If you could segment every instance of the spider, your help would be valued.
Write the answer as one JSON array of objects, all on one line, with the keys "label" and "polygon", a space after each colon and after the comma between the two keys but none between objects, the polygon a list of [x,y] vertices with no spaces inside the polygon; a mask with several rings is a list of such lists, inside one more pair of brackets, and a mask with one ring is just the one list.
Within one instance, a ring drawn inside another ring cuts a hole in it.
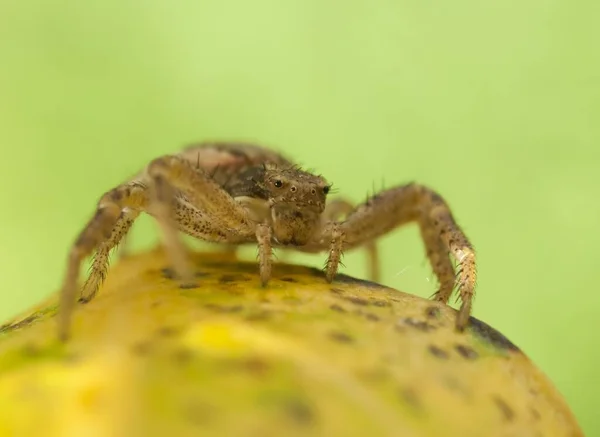
[{"label": "spider", "polygon": [[[334,281],[343,251],[366,245],[370,255],[370,277],[378,281],[379,271],[375,239],[408,222],[418,223],[428,257],[440,284],[432,299],[447,303],[455,287],[462,302],[456,318],[456,328],[461,332],[468,323],[476,280],[475,254],[472,245],[454,219],[449,207],[441,196],[426,186],[412,183],[387,189],[374,195],[356,207],[344,199],[337,199],[325,204],[331,185],[321,176],[303,170],[278,153],[257,145],[237,143],[207,142],[188,147],[176,154],[159,157],[133,178],[105,193],[99,200],[95,214],[82,230],[69,252],[66,272],[60,296],[59,337],[65,341],[70,335],[70,320],[74,309],[77,284],[81,264],[89,255],[94,254],[90,273],[82,289],[79,301],[85,303],[93,299],[107,274],[110,251],[120,243],[140,213],[144,212],[156,218],[173,269],[182,287],[195,287],[192,265],[178,231],[203,240],[231,245],[254,243],[258,245],[258,268],[262,285],[266,286],[271,276],[273,247],[289,248],[309,253],[329,252],[324,273],[328,282]],[[458,268],[456,272],[449,255],[455,257]]]}]

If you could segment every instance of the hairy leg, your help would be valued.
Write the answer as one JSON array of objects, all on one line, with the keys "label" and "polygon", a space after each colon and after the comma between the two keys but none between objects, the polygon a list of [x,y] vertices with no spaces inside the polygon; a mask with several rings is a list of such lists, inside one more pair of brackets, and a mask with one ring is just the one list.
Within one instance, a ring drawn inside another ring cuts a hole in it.
[{"label": "hairy leg", "polygon": [[79,301],[82,303],[86,303],[92,300],[95,296],[101,284],[105,280],[109,264],[109,257],[111,250],[119,245],[126,236],[136,218],[139,216],[139,211],[123,211],[116,223],[109,239],[99,245],[93,260],[89,275],[82,289]]},{"label": "hairy leg", "polygon": [[437,234],[436,230],[425,216],[419,224],[421,235],[425,244],[426,252],[428,258],[439,283],[439,287],[434,295],[434,299],[443,303],[447,303],[455,286],[455,274],[453,265],[449,257],[449,251]]},{"label": "hairy leg", "polygon": [[[350,202],[344,199],[336,199],[327,204],[326,208],[323,214],[323,218],[327,222],[337,221],[351,213],[356,207]],[[365,242],[365,244],[367,251],[367,256],[369,279],[376,282],[380,281],[380,265],[378,248],[375,239]]]},{"label": "hairy leg", "polygon": [[259,264],[261,283],[263,287],[267,284],[271,276],[272,264],[272,248],[271,244],[272,232],[271,228],[265,224],[258,224],[256,232],[256,236],[258,244],[258,254]]},{"label": "hairy leg", "polygon": [[[148,168],[148,175],[152,181],[155,195],[153,198],[152,213],[157,219],[161,227],[164,241],[172,261],[176,274],[186,282],[192,280],[193,274],[186,251],[176,232],[178,229],[196,237],[215,242],[241,243],[253,241],[261,241],[265,230],[249,218],[246,209],[238,203],[213,180],[200,169],[181,157],[175,156],[165,156],[152,161]],[[270,274],[271,250],[260,259],[261,282],[266,283]],[[185,195],[185,200],[181,199],[181,194]]]},{"label": "hairy leg", "polygon": [[470,314],[476,281],[476,270],[475,253],[471,244],[452,216],[450,209],[441,196],[424,185],[410,184],[382,191],[354,209],[342,223],[332,222],[326,226],[318,243],[323,246],[329,245],[328,279],[337,271],[337,264],[343,250],[353,248],[379,237],[399,226],[408,222],[417,221],[421,227],[430,260],[442,286],[436,298],[443,301],[448,293],[448,266],[443,259],[443,253],[450,253],[458,262],[458,271],[455,283],[462,302],[456,322],[457,329],[462,330],[466,326]]},{"label": "hairy leg", "polygon": [[67,340],[69,333],[70,321],[75,301],[75,294],[82,261],[103,243],[111,239],[114,229],[118,222],[124,208],[139,210],[144,208],[147,202],[147,193],[144,187],[134,184],[127,184],[119,186],[103,195],[98,204],[96,212],[83,229],[74,243],[68,256],[67,267],[60,294],[59,331],[59,337],[63,340]]}]

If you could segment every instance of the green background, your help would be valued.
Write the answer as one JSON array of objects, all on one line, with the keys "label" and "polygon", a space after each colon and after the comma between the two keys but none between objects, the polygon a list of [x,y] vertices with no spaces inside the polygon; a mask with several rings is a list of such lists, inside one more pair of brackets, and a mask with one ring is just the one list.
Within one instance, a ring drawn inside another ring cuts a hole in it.
[{"label": "green background", "polygon": [[[0,267],[1,271],[0,316],[6,319],[58,288],[70,243],[92,213],[99,195],[139,169],[153,157],[202,139],[243,139],[271,145],[324,174],[348,197],[360,202],[371,189],[415,180],[432,186],[445,196],[478,251],[481,274],[474,314],[507,334],[550,376],[571,405],[588,436],[600,435],[595,396],[598,390],[600,293],[597,288],[600,207],[598,199],[600,80],[600,6],[598,1],[536,0],[459,0],[435,3],[415,0],[325,1],[311,0],[197,1],[0,1]],[[415,226],[408,226],[382,239],[384,284],[427,297],[436,289]],[[152,220],[145,218],[135,229],[133,238],[137,249],[152,246],[158,239]],[[345,273],[365,275],[364,252],[347,254]],[[294,259],[321,266],[324,258],[303,256]]]}]

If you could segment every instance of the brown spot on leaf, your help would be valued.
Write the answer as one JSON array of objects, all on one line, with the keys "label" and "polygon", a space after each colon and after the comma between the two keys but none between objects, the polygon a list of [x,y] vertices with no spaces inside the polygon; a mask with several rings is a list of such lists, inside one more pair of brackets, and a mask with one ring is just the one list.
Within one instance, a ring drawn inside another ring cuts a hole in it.
[{"label": "brown spot on leaf", "polygon": [[368,306],[370,302],[366,299],[360,297],[354,296],[345,296],[342,298],[353,304],[363,306]]},{"label": "brown spot on leaf", "polygon": [[356,313],[366,318],[367,320],[372,321],[378,321],[381,319],[376,314],[360,310],[357,310]]},{"label": "brown spot on leaf", "polygon": [[399,392],[401,399],[410,406],[415,409],[421,409],[422,407],[415,390],[411,388],[401,388]]},{"label": "brown spot on leaf", "polygon": [[245,318],[245,320],[250,321],[261,321],[270,319],[272,315],[272,311],[262,310],[261,311],[255,312],[248,314]]},{"label": "brown spot on leaf", "polygon": [[423,332],[428,332],[437,329],[437,327],[428,323],[428,322],[408,317],[409,318],[404,318],[400,320],[402,323],[408,326],[416,329]]},{"label": "brown spot on leaf", "polygon": [[245,360],[242,364],[244,369],[250,373],[254,374],[256,376],[260,377],[264,377],[268,373],[271,368],[270,364],[262,358],[254,357]]},{"label": "brown spot on leaf", "polygon": [[315,414],[310,404],[303,400],[296,398],[291,398],[286,400],[283,404],[288,416],[295,422],[300,425],[308,425],[312,423],[315,418]]},{"label": "brown spot on leaf", "polygon": [[371,305],[378,307],[390,307],[391,305],[391,303],[387,301],[383,300],[375,299],[373,299],[370,301]]},{"label": "brown spot on leaf", "polygon": [[498,396],[493,396],[492,398],[495,404],[501,412],[503,416],[504,419],[509,422],[513,420],[515,416],[515,414],[513,410],[503,399]]},{"label": "brown spot on leaf", "polygon": [[194,355],[193,351],[188,348],[183,347],[176,349],[173,353],[172,358],[173,356],[174,361],[180,364],[184,364],[191,361],[193,359]]},{"label": "brown spot on leaf", "polygon": [[157,332],[158,335],[164,337],[171,337],[177,334],[178,332],[179,331],[175,328],[170,326],[166,326],[159,328]]},{"label": "brown spot on leaf", "polygon": [[25,355],[31,357],[39,356],[41,354],[41,350],[39,346],[31,342],[28,342],[23,346],[22,351],[23,355]]},{"label": "brown spot on leaf", "polygon": [[447,359],[449,358],[449,354],[447,352],[440,348],[434,345],[429,345],[428,349],[431,354],[437,358],[442,359]]},{"label": "brown spot on leaf", "polygon": [[296,279],[291,277],[283,277],[285,278],[281,278],[281,281],[292,283],[296,283],[300,282]]},{"label": "brown spot on leaf", "polygon": [[236,305],[223,305],[212,303],[208,303],[204,305],[204,307],[218,313],[234,313],[242,311],[244,307],[243,306],[238,304]]},{"label": "brown spot on leaf", "polygon": [[132,345],[131,350],[134,355],[140,356],[144,356],[148,354],[151,350],[151,345],[149,342],[141,341]]},{"label": "brown spot on leaf", "polygon": [[454,346],[456,347],[455,348],[458,353],[464,358],[468,360],[474,360],[478,358],[478,354],[475,350],[468,346],[459,344]]},{"label": "brown spot on leaf", "polygon": [[336,311],[341,313],[345,313],[346,311],[343,307],[337,304],[332,304],[330,307],[331,310]]},{"label": "brown spot on leaf", "polygon": [[332,340],[342,343],[352,343],[354,340],[351,336],[343,332],[339,331],[331,331],[329,335]]}]

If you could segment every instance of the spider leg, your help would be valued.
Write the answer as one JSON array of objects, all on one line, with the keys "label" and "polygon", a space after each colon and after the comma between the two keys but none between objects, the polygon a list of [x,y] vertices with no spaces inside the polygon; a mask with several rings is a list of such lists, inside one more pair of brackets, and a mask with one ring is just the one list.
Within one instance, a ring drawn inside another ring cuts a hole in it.
[{"label": "spider leg", "polygon": [[455,286],[455,278],[454,268],[449,257],[449,252],[443,241],[439,237],[436,230],[425,217],[419,224],[421,235],[425,245],[427,256],[439,283],[439,287],[434,295],[434,299],[443,303],[447,303]]},{"label": "spider leg", "polygon": [[[330,250],[330,256],[326,265],[326,276],[332,280],[337,273],[342,254],[337,252],[343,248],[335,249],[332,254],[331,249],[333,232],[335,223],[341,223],[340,219],[345,217],[355,210],[355,205],[344,199],[336,199],[328,203],[322,215],[323,223],[322,233],[318,235],[316,239],[304,246],[300,246],[294,247],[294,250],[307,253],[315,253],[322,252],[326,250]],[[366,247],[367,251],[369,279],[376,282],[380,281],[380,261],[378,248],[375,239],[368,240],[363,243]]]},{"label": "spider leg", "polygon": [[59,336],[63,341],[68,338],[71,315],[72,315],[81,262],[100,245],[109,240],[113,237],[113,231],[118,223],[124,209],[139,210],[144,208],[148,200],[145,187],[135,184],[125,184],[117,187],[103,195],[98,204],[95,215],[89,221],[79,235],[72,247],[68,256],[66,273],[63,282],[60,296],[59,327]]},{"label": "spider leg", "polygon": [[130,243],[129,244],[130,239],[129,234],[124,234],[121,238],[120,242],[118,243],[117,250],[117,254],[120,260],[121,259],[128,257],[130,253],[129,249]]},{"label": "spider leg", "polygon": [[[446,301],[455,284],[462,302],[456,321],[456,327],[460,330],[464,329],[470,315],[477,275],[474,249],[464,233],[455,221],[449,207],[441,196],[427,187],[416,184],[409,184],[382,191],[354,209],[343,222],[331,222],[325,226],[318,242],[322,247],[329,243],[329,256],[327,266],[327,277],[332,280],[337,270],[342,251],[356,247],[380,237],[398,226],[415,221],[419,223],[430,261],[441,283],[441,287],[436,296],[437,300]],[[453,283],[453,287],[449,289],[449,264],[444,261],[444,257],[448,252],[457,260],[458,273]]]},{"label": "spider leg", "polygon": [[176,274],[185,281],[191,281],[193,277],[191,265],[184,247],[177,234],[178,229],[200,238],[210,241],[236,244],[257,241],[259,248],[261,281],[265,284],[271,273],[271,251],[270,242],[265,239],[267,225],[259,225],[250,218],[246,209],[237,202],[210,177],[187,160],[177,156],[164,156],[155,160],[148,166],[147,173],[153,184],[154,190],[153,204],[151,214],[155,216],[161,228],[164,241]]},{"label": "spider leg", "polygon": [[95,296],[101,284],[105,280],[109,264],[109,257],[111,250],[122,243],[136,218],[139,216],[139,211],[128,210],[122,212],[113,229],[110,238],[104,242],[100,244],[94,256],[89,275],[81,291],[79,302],[86,303],[92,300]]},{"label": "spider leg", "polygon": [[[323,213],[323,217],[326,222],[335,221],[339,220],[342,217],[348,216],[355,208],[353,204],[345,199],[336,199],[329,203],[328,203]],[[369,277],[372,281],[379,282],[380,278],[380,265],[378,248],[375,239],[368,241],[365,244],[367,251]]]}]

